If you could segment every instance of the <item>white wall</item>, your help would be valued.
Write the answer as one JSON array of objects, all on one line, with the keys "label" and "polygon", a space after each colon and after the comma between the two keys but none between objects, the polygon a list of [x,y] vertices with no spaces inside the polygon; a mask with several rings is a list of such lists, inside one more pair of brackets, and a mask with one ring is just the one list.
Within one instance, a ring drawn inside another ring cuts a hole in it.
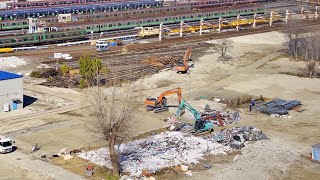
[{"label": "white wall", "polygon": [[12,104],[12,99],[19,99],[22,103],[22,104],[19,105],[18,108],[22,108],[23,107],[23,78],[15,78],[17,79],[1,80],[0,83],[0,111],[3,111],[3,106],[6,102],[7,103],[10,105],[11,108]]}]

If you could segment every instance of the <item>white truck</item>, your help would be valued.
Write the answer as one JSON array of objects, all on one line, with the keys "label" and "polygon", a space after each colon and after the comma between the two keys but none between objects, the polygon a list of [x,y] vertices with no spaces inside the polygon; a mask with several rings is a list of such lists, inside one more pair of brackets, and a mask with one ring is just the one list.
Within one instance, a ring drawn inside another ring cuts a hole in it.
[{"label": "white truck", "polygon": [[13,151],[13,145],[15,142],[9,138],[1,137],[0,138],[0,153],[8,153]]}]

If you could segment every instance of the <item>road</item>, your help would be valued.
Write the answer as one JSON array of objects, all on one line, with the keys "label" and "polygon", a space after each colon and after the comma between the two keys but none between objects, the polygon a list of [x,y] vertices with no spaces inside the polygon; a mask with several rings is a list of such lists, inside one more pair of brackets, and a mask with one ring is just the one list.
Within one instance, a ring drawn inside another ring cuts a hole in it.
[{"label": "road", "polygon": [[32,174],[36,174],[44,179],[65,180],[81,180],[86,178],[66,170],[62,168],[47,162],[40,160],[36,159],[32,159],[27,155],[16,151],[11,153],[0,155],[1,157],[1,161],[4,161],[14,167],[23,169],[25,171],[31,172]]}]

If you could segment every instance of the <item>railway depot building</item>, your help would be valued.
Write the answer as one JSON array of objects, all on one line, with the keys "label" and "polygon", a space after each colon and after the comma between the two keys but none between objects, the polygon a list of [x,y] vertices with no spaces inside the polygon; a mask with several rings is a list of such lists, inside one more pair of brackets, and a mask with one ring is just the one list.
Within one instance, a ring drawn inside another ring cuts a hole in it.
[{"label": "railway depot building", "polygon": [[7,112],[12,110],[21,109],[23,108],[23,76],[21,75],[16,74],[4,71],[0,71],[0,112]]}]

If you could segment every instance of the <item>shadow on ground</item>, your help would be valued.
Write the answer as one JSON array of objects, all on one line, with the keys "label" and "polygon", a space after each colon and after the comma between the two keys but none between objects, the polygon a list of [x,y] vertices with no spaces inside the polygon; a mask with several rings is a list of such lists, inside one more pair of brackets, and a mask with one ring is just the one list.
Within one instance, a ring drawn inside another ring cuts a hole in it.
[{"label": "shadow on ground", "polygon": [[24,95],[23,96],[23,100],[24,106],[23,104],[24,108],[32,104],[38,100],[39,99],[30,96]]}]

